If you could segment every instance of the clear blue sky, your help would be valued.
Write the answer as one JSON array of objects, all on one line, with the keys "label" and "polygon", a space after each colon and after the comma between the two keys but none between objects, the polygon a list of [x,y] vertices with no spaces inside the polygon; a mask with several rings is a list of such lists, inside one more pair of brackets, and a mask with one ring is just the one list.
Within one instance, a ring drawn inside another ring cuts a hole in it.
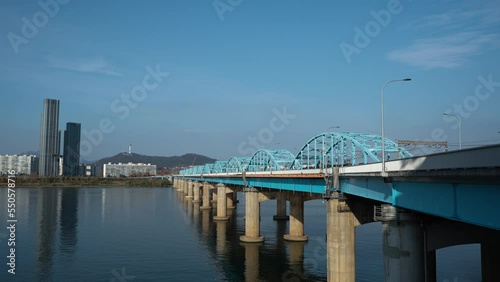
[{"label": "clear blue sky", "polygon": [[[458,144],[458,133],[453,118],[443,118],[442,113],[446,111],[462,117],[462,138],[465,145],[500,141],[500,17],[500,5],[495,1],[306,1],[233,0],[234,7],[227,1],[113,1],[41,0],[48,5],[45,9],[36,1],[5,0],[0,2],[0,88],[2,92],[0,154],[18,153],[39,148],[40,115],[44,98],[60,99],[60,128],[64,130],[66,122],[81,122],[83,131],[95,133],[101,121],[106,120],[113,130],[84,150],[83,158],[93,160],[121,152],[132,139],[134,152],[151,155],[178,155],[193,152],[224,160],[252,147],[244,143],[253,136],[266,147],[282,147],[292,151],[320,132],[332,130],[380,133],[380,88],[389,80],[411,76],[413,81],[393,83],[385,88],[386,135],[392,139],[424,140],[433,138],[432,132],[441,130],[450,144]],[[144,78],[150,90],[131,104],[121,103],[120,98],[144,87]],[[170,74],[159,78],[160,83],[149,79],[147,66]],[[290,116],[285,125],[274,113],[285,108]]]}]

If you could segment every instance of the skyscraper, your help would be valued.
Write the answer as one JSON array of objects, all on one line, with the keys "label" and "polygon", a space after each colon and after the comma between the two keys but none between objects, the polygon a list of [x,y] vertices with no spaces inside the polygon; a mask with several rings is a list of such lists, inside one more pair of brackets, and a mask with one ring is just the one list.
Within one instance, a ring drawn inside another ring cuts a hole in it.
[{"label": "skyscraper", "polygon": [[59,100],[51,99],[45,99],[44,101],[43,110],[41,118],[40,145],[39,174],[39,176],[58,176],[58,165],[60,153],[60,132],[58,127],[59,119]]},{"label": "skyscraper", "polygon": [[80,149],[81,125],[80,123],[67,122],[66,126],[66,130],[64,132],[63,162],[63,175],[74,176],[79,175]]}]

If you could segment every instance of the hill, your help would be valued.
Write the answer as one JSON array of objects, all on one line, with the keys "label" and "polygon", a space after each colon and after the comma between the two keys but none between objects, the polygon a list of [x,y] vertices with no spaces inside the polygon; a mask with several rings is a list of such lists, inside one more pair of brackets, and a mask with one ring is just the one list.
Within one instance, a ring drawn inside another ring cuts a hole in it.
[{"label": "hill", "polygon": [[135,163],[150,163],[156,165],[158,169],[165,168],[170,169],[178,167],[186,167],[192,165],[201,165],[207,163],[212,163],[217,160],[201,155],[195,154],[187,154],[180,156],[173,156],[169,157],[159,156],[150,156],[132,153],[133,154],[120,153],[114,156],[101,159],[96,161],[95,164],[99,166],[103,164],[112,163],[126,163],[130,162]]}]

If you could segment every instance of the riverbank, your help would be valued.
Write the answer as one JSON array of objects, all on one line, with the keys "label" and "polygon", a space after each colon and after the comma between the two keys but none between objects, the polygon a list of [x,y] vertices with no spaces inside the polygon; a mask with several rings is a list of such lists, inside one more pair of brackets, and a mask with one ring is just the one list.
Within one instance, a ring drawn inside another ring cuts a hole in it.
[{"label": "riverbank", "polygon": [[[165,187],[171,185],[171,182],[166,178],[162,179],[158,178],[111,178],[89,177],[69,177],[65,176],[57,177],[45,177],[23,176],[16,176],[15,181],[16,187]],[[0,177],[0,187],[7,187],[8,182],[7,177]]]}]

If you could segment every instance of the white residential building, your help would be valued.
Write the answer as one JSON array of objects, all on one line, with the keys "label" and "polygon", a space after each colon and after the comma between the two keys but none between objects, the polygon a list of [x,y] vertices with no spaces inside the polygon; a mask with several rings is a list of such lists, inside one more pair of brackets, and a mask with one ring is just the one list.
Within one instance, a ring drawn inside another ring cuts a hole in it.
[{"label": "white residential building", "polygon": [[120,163],[116,164],[109,163],[103,165],[103,177],[120,177],[139,176],[152,175],[156,175],[156,165],[146,164],[140,163],[134,164],[136,163],[130,163],[124,164]]},{"label": "white residential building", "polygon": [[34,155],[0,155],[0,174],[5,175],[3,174],[8,174],[8,170],[15,170],[17,174],[36,174],[38,171],[38,158]]}]

